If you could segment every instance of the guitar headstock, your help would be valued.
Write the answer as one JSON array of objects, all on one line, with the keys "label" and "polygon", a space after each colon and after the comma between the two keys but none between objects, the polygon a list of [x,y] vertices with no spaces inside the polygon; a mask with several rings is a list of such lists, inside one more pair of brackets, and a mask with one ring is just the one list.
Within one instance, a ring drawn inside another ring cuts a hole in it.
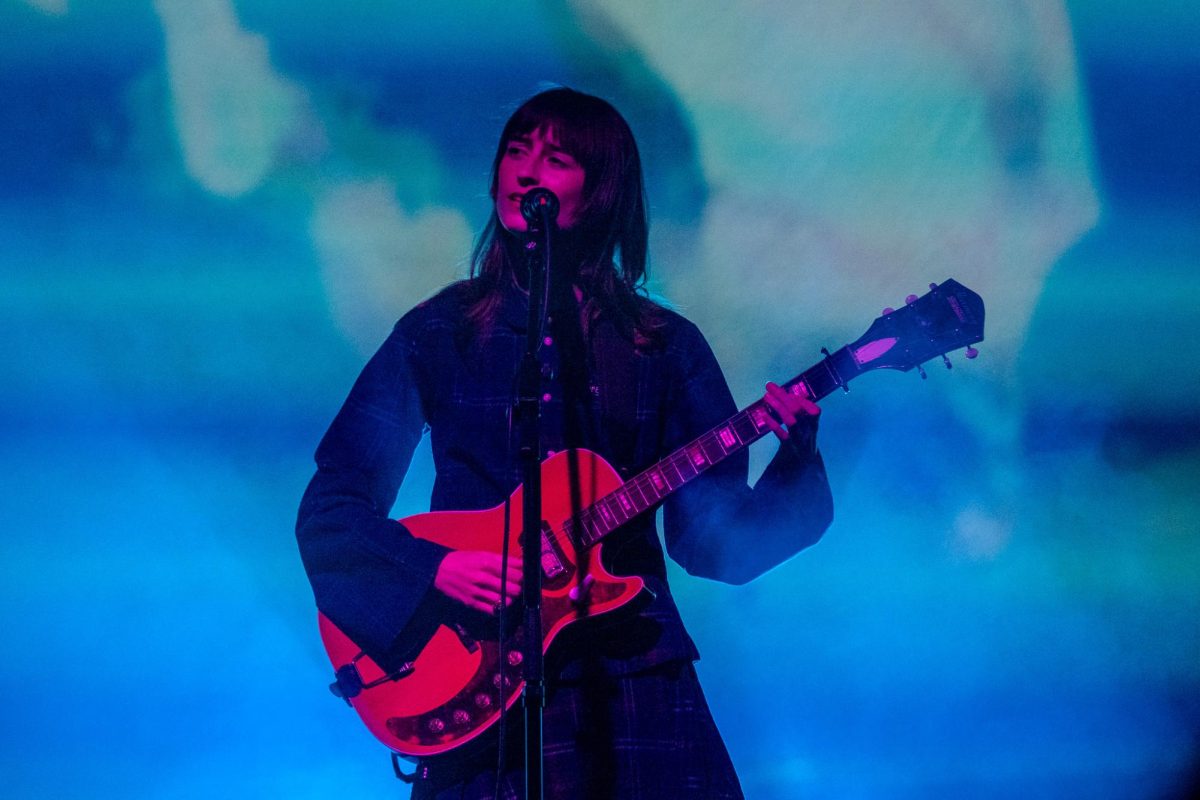
[{"label": "guitar headstock", "polygon": [[[884,368],[908,371],[931,359],[983,340],[984,305],[980,296],[951,278],[939,285],[930,283],[930,291],[919,298],[910,295],[904,307],[885,311],[860,338],[847,347],[861,370]],[[967,357],[975,357],[974,349],[969,347]]]}]

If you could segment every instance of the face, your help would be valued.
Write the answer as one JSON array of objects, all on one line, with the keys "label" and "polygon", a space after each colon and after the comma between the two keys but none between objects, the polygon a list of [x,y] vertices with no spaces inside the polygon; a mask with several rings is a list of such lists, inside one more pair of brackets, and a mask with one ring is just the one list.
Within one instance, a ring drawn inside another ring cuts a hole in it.
[{"label": "face", "polygon": [[527,191],[537,188],[549,189],[559,198],[560,206],[557,223],[559,228],[567,229],[575,224],[582,199],[585,175],[584,170],[573,157],[558,147],[553,130],[539,129],[527,135],[514,138],[507,143],[498,167],[495,204],[500,223],[510,232],[519,233],[527,230],[527,224],[520,210],[521,199]]}]

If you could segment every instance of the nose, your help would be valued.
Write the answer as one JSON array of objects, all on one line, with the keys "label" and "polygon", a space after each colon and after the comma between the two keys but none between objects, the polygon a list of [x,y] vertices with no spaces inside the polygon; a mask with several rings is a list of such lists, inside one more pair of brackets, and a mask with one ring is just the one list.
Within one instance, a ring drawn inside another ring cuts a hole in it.
[{"label": "nose", "polygon": [[539,159],[531,158],[526,160],[521,165],[516,177],[517,177],[518,185],[524,188],[532,187],[538,184],[540,180],[540,168]]}]

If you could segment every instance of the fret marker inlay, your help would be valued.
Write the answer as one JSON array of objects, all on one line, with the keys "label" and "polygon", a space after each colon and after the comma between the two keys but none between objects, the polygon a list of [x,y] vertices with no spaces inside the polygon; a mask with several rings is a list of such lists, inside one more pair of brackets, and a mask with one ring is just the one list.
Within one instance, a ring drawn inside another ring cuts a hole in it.
[{"label": "fret marker inlay", "polygon": [[719,430],[718,436],[724,449],[728,450],[736,446],[737,442],[737,439],[733,431],[730,427],[726,427]]}]

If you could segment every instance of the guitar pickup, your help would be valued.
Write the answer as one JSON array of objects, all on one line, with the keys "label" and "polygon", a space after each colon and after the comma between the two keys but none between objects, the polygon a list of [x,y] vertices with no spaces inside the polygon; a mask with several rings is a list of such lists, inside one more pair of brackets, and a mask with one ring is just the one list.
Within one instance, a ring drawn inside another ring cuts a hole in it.
[{"label": "guitar pickup", "polygon": [[541,556],[540,561],[543,572],[546,578],[554,578],[564,573],[566,569],[559,554],[554,545],[554,530],[543,520],[541,532]]}]

